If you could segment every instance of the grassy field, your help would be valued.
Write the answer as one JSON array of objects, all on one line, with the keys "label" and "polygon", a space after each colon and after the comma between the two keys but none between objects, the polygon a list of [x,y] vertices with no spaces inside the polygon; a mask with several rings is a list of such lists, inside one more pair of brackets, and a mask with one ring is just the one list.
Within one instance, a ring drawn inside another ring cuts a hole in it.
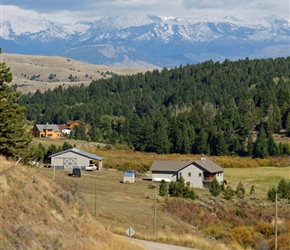
[{"label": "grassy field", "polygon": [[255,193],[256,197],[258,197],[262,199],[266,197],[268,191],[272,186],[276,186],[282,178],[283,178],[289,182],[290,180],[290,166],[286,167],[269,167],[247,168],[231,168],[225,169],[224,179],[227,180],[230,185],[236,186],[241,181],[244,185],[247,190],[247,193],[249,193],[251,186],[254,185],[255,189]]}]

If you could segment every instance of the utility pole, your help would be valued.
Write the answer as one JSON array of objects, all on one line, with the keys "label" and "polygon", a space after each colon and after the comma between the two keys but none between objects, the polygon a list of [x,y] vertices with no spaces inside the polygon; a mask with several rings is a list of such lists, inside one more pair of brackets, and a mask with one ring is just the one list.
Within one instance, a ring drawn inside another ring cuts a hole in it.
[{"label": "utility pole", "polygon": [[156,228],[156,188],[154,188],[154,213],[153,228],[153,235],[155,238]]},{"label": "utility pole", "polygon": [[275,201],[275,250],[277,250],[277,209],[278,211],[277,204],[277,197],[278,199],[277,194],[276,192]]},{"label": "utility pole", "polygon": [[96,214],[97,200],[97,181],[95,184],[95,217],[96,219]]},{"label": "utility pole", "polygon": [[53,181],[55,181],[55,164],[54,166],[53,177]]}]

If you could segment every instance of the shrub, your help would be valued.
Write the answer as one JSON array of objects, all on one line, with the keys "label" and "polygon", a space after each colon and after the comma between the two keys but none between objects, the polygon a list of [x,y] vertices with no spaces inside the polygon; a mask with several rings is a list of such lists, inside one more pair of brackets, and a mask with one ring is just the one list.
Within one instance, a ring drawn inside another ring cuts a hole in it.
[{"label": "shrub", "polygon": [[256,232],[259,232],[264,235],[268,237],[272,235],[274,235],[274,229],[273,225],[272,225],[268,223],[262,223],[258,225],[257,225],[255,229]]},{"label": "shrub", "polygon": [[234,241],[238,243],[245,249],[253,246],[253,241],[252,234],[253,236],[252,229],[253,228],[247,227],[238,227],[231,230],[231,236],[233,240]]}]

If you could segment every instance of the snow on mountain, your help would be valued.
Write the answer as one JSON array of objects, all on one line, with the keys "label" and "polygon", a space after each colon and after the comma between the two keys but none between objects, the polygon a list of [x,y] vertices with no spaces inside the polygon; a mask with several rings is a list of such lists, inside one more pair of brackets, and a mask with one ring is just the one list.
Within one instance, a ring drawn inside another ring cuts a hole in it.
[{"label": "snow on mountain", "polygon": [[[107,64],[118,65],[123,63],[131,65],[135,63],[141,65],[173,66],[182,63],[194,63],[202,60],[231,58],[235,59],[245,57],[289,56],[290,21],[272,16],[255,18],[243,16],[209,17],[208,16],[184,18],[168,17],[160,17],[149,15],[131,15],[102,18],[92,22],[81,21],[74,24],[65,24],[42,19],[21,17],[10,15],[3,16],[1,26],[1,36],[8,51],[4,51],[10,53],[36,53],[67,56],[76,59],[93,63],[101,62]],[[109,49],[113,54],[103,52]]]}]

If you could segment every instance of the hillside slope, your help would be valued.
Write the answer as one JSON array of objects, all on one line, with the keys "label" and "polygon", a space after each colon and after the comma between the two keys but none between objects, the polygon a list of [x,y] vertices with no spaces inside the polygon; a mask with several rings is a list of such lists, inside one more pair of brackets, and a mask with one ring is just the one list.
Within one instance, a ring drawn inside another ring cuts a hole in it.
[{"label": "hillside slope", "polygon": [[92,80],[96,80],[104,78],[109,78],[112,74],[125,75],[135,74],[139,72],[145,72],[149,69],[128,67],[119,67],[100,65],[90,64],[59,56],[37,56],[17,54],[11,54],[3,53],[1,56],[1,61],[5,62],[10,69],[13,75],[13,79],[12,84],[16,84],[18,86],[18,90],[24,93],[32,92],[33,93],[38,89],[42,91],[62,85],[64,87],[80,85],[82,82],[85,86],[90,84]]},{"label": "hillside slope", "polygon": [[35,169],[30,169],[21,165],[11,168],[15,163],[7,160],[0,154],[0,161],[1,167],[0,171],[1,213],[0,249],[71,249],[100,249],[104,250],[109,249],[141,249],[141,248],[115,236],[98,223],[89,214],[86,209],[83,197],[77,192],[77,188],[73,184],[63,183],[62,187],[58,186],[52,181],[39,174]]}]

